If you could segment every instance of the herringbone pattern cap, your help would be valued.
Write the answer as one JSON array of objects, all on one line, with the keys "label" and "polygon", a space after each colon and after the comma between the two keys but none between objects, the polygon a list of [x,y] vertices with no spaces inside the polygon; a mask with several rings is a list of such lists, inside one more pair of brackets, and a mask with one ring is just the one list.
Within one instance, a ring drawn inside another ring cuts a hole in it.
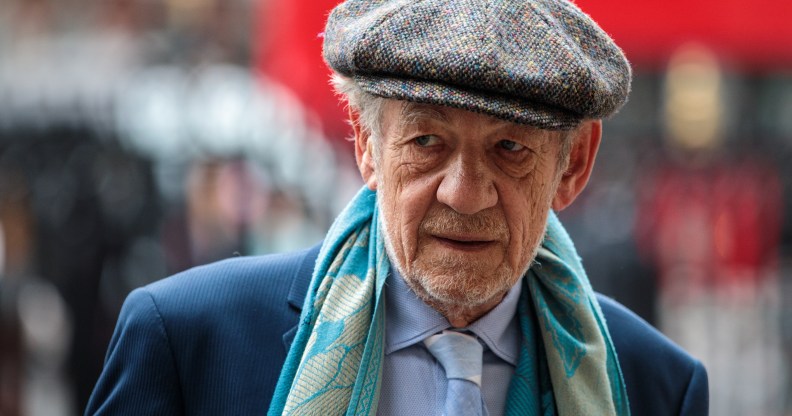
[{"label": "herringbone pattern cap", "polygon": [[335,8],[329,17],[325,33],[324,58],[332,69],[342,75],[353,78],[367,92],[384,97],[450,106],[483,113],[507,120],[548,129],[569,129],[585,118],[604,118],[616,112],[625,102],[630,89],[631,69],[623,53],[608,35],[589,17],[567,0],[348,0]]}]

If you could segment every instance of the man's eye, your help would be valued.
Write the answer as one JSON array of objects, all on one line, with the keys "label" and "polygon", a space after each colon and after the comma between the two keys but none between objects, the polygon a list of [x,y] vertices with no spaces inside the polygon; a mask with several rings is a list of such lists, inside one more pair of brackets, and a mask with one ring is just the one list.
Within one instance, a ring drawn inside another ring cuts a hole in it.
[{"label": "man's eye", "polygon": [[498,144],[500,147],[506,150],[511,151],[519,151],[525,148],[525,146],[510,140],[501,140]]},{"label": "man's eye", "polygon": [[424,135],[418,137],[414,139],[415,143],[422,147],[425,147],[433,145],[437,143],[439,139],[438,140],[437,136],[431,135]]}]

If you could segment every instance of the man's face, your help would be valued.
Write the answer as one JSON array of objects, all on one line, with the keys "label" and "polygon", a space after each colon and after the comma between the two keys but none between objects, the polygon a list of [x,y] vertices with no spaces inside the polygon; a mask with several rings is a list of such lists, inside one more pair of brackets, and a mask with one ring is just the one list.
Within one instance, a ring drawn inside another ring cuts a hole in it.
[{"label": "man's face", "polygon": [[389,256],[413,290],[428,303],[440,310],[473,308],[499,300],[527,270],[543,237],[548,213],[561,177],[558,158],[561,147],[560,133],[541,130],[458,109],[388,100],[383,109],[381,135],[373,153],[373,181],[368,177],[368,184],[377,189]]}]

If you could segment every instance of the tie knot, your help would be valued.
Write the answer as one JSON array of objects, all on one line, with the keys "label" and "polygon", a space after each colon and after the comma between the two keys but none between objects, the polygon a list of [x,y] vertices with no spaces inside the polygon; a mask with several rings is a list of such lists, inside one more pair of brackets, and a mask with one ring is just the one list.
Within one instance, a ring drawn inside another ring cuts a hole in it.
[{"label": "tie knot", "polygon": [[476,337],[451,330],[444,330],[444,332],[428,337],[424,342],[430,352],[444,368],[448,379],[465,379],[481,387],[482,360],[483,348]]}]

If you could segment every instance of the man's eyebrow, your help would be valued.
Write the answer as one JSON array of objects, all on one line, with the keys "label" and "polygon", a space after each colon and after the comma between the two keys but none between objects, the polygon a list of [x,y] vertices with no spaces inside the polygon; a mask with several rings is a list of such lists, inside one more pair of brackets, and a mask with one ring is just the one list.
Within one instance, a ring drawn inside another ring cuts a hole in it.
[{"label": "man's eyebrow", "polygon": [[[447,123],[451,123],[451,119],[441,106],[406,101],[402,106],[400,113],[400,118],[399,127],[402,128],[415,125],[428,120],[438,120]],[[492,118],[487,123],[493,126],[502,127],[513,129],[516,125],[508,121]],[[519,127],[526,127],[533,131],[541,130],[531,126],[523,125]]]},{"label": "man's eyebrow", "polygon": [[405,102],[400,113],[400,125],[403,127],[416,124],[426,119],[433,120],[439,120],[445,122],[450,122],[447,114],[435,106],[426,104],[410,102]]}]

